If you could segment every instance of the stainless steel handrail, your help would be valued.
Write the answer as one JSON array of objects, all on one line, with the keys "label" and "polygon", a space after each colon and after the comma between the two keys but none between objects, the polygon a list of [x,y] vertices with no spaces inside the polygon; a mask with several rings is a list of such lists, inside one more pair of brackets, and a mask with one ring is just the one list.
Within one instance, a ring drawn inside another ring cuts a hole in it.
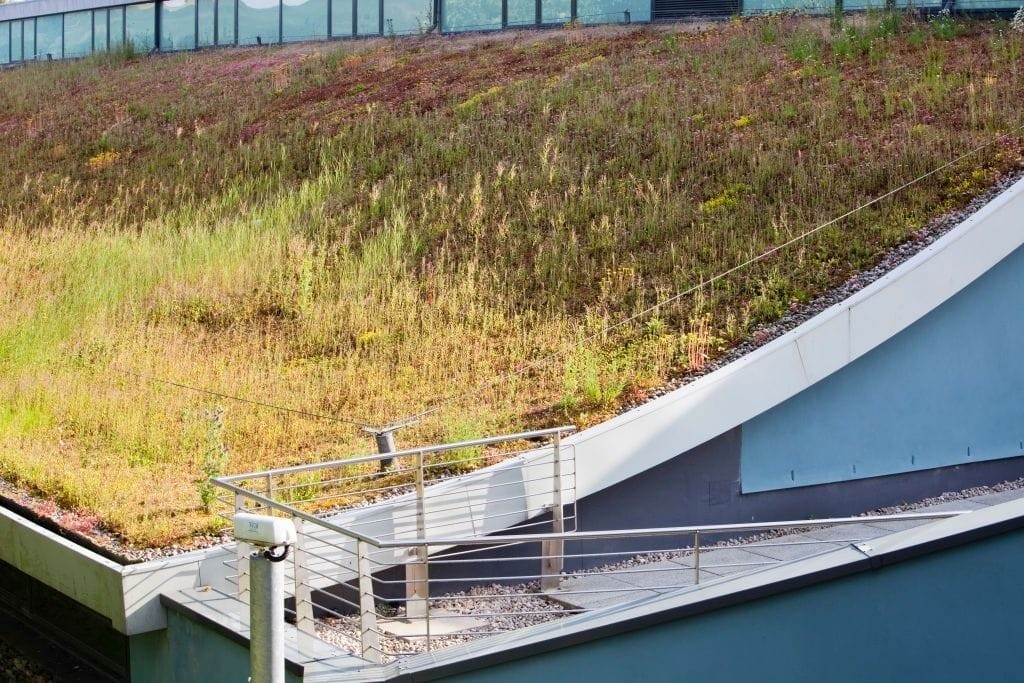
[{"label": "stainless steel handrail", "polygon": [[485,545],[536,542],[551,540],[581,540],[612,539],[702,534],[758,532],[809,527],[892,521],[924,520],[949,518],[969,513],[971,510],[928,513],[908,513],[904,514],[800,520],[766,523],[747,523],[727,525],[710,525],[595,531],[584,531],[514,535],[494,535],[483,537],[453,537],[415,538],[402,541],[373,541],[381,549],[425,545],[436,546]]},{"label": "stainless steel handrail", "polygon": [[472,440],[420,448],[408,449],[381,454],[376,454],[274,469],[220,477],[212,479],[212,483],[221,484],[250,479],[257,479],[287,474],[301,473],[365,463],[377,462],[381,460],[443,452],[490,445],[511,441],[536,439],[542,437],[575,432],[576,428],[573,424],[564,426]]}]

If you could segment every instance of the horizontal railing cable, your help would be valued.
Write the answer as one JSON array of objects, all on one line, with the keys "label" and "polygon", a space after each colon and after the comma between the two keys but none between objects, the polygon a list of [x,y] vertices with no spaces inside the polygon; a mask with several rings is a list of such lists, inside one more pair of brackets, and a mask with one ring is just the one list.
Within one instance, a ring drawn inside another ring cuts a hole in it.
[{"label": "horizontal railing cable", "polygon": [[111,366],[110,370],[147,382],[159,384],[193,392],[199,393],[237,402],[305,417],[347,424],[363,428],[376,429],[376,427],[360,420],[346,417],[328,415],[280,405],[196,386],[176,381]]}]

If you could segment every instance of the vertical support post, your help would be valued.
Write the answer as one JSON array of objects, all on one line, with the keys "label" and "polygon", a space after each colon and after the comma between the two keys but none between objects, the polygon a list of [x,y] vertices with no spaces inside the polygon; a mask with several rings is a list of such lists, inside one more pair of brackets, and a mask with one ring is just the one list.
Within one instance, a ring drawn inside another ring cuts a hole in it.
[{"label": "vertical support post", "polygon": [[431,638],[430,615],[429,586],[429,546],[425,544],[420,548],[420,556],[422,559],[422,574],[425,600],[423,601],[425,625],[426,649],[429,653],[432,648]]},{"label": "vertical support post", "polygon": [[249,559],[252,571],[253,591],[250,609],[250,680],[254,683],[285,683],[284,641],[283,568],[281,563],[273,561],[264,553],[254,552]]},{"label": "vertical support post", "polygon": [[[266,495],[268,499],[273,500],[274,498],[273,475],[268,473],[266,476]],[[268,515],[270,512],[268,509]]]},{"label": "vertical support post", "polygon": [[700,530],[694,532],[694,570],[695,574],[694,579],[695,585],[700,583]]},{"label": "vertical support post", "polygon": [[359,576],[360,635],[360,644],[363,658],[375,663],[381,663],[381,654],[375,602],[373,591],[371,568],[368,554],[369,550],[368,545],[364,540],[357,540],[357,560]]},{"label": "vertical support post", "polygon": [[[413,556],[406,565],[406,618],[412,618],[427,617],[427,604],[429,598],[427,580],[427,546],[423,545],[412,551]],[[415,481],[416,493],[416,529],[418,538],[426,538],[425,488],[424,479],[424,454],[422,450],[416,453]]]},{"label": "vertical support post", "polygon": [[[394,429],[384,429],[384,430],[372,432],[374,436],[378,451],[381,454],[391,453],[397,450],[394,435]],[[382,458],[379,462],[379,471],[384,472],[393,466],[394,458]]]},{"label": "vertical support post", "polygon": [[542,590],[557,590],[560,584],[560,576],[564,566],[564,540],[561,536],[564,532],[564,516],[562,472],[561,461],[561,435],[556,432],[553,443],[552,504],[551,510],[552,516],[552,533],[560,536],[542,542],[542,571],[541,586]]},{"label": "vertical support post", "polygon": [[303,530],[304,520],[296,517],[292,519],[296,530],[296,540],[293,550],[293,566],[296,627],[299,632],[315,635],[316,633],[312,599],[312,591],[310,583],[310,574],[308,566],[309,559],[308,554],[304,549],[304,541]]},{"label": "vertical support post", "polygon": [[[236,541],[237,573],[237,579],[238,597],[241,602],[246,603],[250,603],[250,561],[249,559],[250,549],[248,544],[241,541]],[[244,497],[240,494],[235,494],[235,513],[245,512],[245,504]]]}]

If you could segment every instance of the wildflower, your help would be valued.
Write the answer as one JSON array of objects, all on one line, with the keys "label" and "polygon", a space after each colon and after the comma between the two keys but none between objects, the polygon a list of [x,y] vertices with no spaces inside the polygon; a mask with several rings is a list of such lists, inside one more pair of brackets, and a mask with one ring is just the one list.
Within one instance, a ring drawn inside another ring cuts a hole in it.
[{"label": "wildflower", "polygon": [[90,170],[96,171],[104,169],[109,167],[116,163],[121,157],[121,153],[116,151],[103,151],[91,157],[87,160],[87,165]]},{"label": "wildflower", "polygon": [[983,78],[983,82],[985,86],[990,87],[994,86],[997,82],[997,77],[990,75]]},{"label": "wildflower", "polygon": [[749,126],[753,122],[753,118],[748,115],[744,115],[737,119],[733,123],[734,127],[739,128],[743,128]]}]

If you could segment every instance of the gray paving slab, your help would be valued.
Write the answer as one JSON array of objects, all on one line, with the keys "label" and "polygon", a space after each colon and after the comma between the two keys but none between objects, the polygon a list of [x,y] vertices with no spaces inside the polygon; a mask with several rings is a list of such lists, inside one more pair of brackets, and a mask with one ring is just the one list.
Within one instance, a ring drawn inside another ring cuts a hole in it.
[{"label": "gray paving slab", "polygon": [[934,522],[934,519],[925,519],[921,520],[909,520],[873,521],[872,526],[884,529],[890,532],[894,532],[901,531]]},{"label": "gray paving slab", "polygon": [[655,591],[639,589],[636,585],[623,581],[610,574],[603,573],[570,576],[563,580],[559,590],[550,594],[554,598],[563,603],[583,609],[596,609],[656,595]]},{"label": "gray paving slab", "polygon": [[799,535],[800,537],[818,540],[849,543],[867,539],[876,538],[891,532],[883,528],[866,523],[862,524],[839,525],[812,529]]},{"label": "gray paving slab", "polygon": [[989,506],[1017,500],[1024,498],[1024,489],[1011,490],[991,493],[971,498],[970,501]]},{"label": "gray paving slab", "polygon": [[973,499],[958,500],[951,501],[927,507],[920,510],[915,510],[915,512],[933,512],[956,511],[965,511],[983,509],[990,506],[983,503],[977,502]]},{"label": "gray paving slab", "polygon": [[[776,560],[751,552],[740,547],[726,547],[713,549],[701,552],[701,570],[719,576],[724,576],[737,573],[753,571],[776,563]],[[693,556],[678,559],[687,561],[687,566],[693,568]]]},{"label": "gray paving slab", "polygon": [[754,553],[780,561],[788,561],[808,557],[843,547],[845,543],[837,543],[823,542],[816,539],[802,538],[798,536],[787,536],[767,541],[763,541],[744,545],[746,549]]},{"label": "gray paving slab", "polygon": [[[688,568],[667,559],[659,562],[644,565],[626,570],[619,570],[613,575],[618,579],[641,588],[657,589],[686,587],[694,584],[696,579],[692,566]],[[701,581],[710,580],[716,576],[703,571],[701,571]]]}]

